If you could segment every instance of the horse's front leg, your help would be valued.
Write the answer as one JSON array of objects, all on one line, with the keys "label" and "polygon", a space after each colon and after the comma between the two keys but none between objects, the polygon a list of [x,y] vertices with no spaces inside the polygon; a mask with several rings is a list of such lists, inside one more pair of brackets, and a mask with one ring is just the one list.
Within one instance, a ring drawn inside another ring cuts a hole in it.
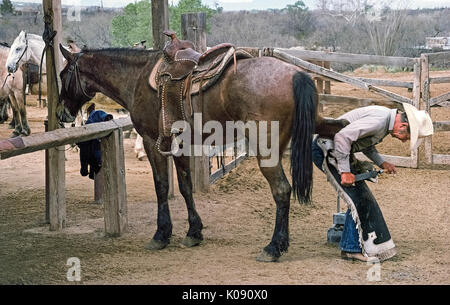
[{"label": "horse's front leg", "polygon": [[198,246],[203,239],[202,232],[203,227],[201,219],[196,210],[194,201],[192,193],[192,182],[190,168],[190,157],[175,157],[174,159],[177,171],[177,175],[179,186],[180,191],[185,200],[188,212],[188,216],[189,228],[186,238],[183,240],[183,244],[188,247]]},{"label": "horse's front leg", "polygon": [[22,135],[22,125],[20,109],[18,102],[15,97],[14,94],[10,94],[9,97],[13,114],[14,127],[10,122],[10,127],[10,128],[14,129],[10,137],[17,137],[21,135]]},{"label": "horse's front leg", "polygon": [[153,176],[158,205],[157,220],[157,230],[152,239],[146,248],[150,250],[159,250],[165,248],[170,243],[170,239],[172,235],[172,225],[169,208],[168,201],[169,182],[168,175],[167,158],[163,156],[156,150],[155,145],[156,144],[149,136],[145,135],[144,137],[144,146],[152,168]]},{"label": "horse's front leg", "polygon": [[262,254],[257,257],[257,261],[268,262],[272,262],[277,261],[282,254],[288,251],[289,243],[289,217],[290,203],[291,187],[286,177],[281,164],[281,155],[280,160],[276,166],[272,167],[262,167],[259,158],[260,169],[270,186],[272,194],[276,204],[276,221],[273,236],[271,242],[264,249]]},{"label": "horse's front leg", "polygon": [[31,131],[28,123],[27,116],[25,101],[24,95],[22,93],[14,93],[15,98],[19,107],[20,120],[22,125],[21,135],[26,136],[30,135]]}]

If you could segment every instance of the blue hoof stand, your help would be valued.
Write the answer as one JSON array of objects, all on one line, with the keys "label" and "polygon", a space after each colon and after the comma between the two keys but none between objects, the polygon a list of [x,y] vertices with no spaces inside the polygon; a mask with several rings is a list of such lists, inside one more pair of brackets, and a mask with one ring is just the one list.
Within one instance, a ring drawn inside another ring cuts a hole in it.
[{"label": "blue hoof stand", "polygon": [[329,228],[328,232],[327,233],[327,241],[328,243],[337,244],[340,242],[342,236],[343,228],[345,221],[345,213],[341,212],[339,213],[334,213],[333,216],[333,227]]}]

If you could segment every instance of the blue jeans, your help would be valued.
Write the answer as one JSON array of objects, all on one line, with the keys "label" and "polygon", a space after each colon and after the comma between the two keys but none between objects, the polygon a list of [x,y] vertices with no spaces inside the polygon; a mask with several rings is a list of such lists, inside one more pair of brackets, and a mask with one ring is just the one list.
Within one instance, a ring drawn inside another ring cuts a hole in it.
[{"label": "blue jeans", "polygon": [[358,232],[356,228],[356,224],[351,215],[350,209],[347,209],[346,216],[342,235],[341,240],[339,244],[339,247],[342,251],[354,253],[361,253],[362,250],[359,244],[359,236]]},{"label": "blue jeans", "polygon": [[[359,244],[359,236],[358,232],[356,228],[356,224],[351,215],[349,208],[346,213],[346,217],[344,225],[343,232],[340,243],[339,242],[339,247],[342,251],[356,253],[360,253],[362,250]],[[317,145],[317,139],[315,139],[312,144],[312,158],[315,165],[322,171],[322,167],[324,156],[322,149]],[[345,186],[343,189],[345,190]]]}]

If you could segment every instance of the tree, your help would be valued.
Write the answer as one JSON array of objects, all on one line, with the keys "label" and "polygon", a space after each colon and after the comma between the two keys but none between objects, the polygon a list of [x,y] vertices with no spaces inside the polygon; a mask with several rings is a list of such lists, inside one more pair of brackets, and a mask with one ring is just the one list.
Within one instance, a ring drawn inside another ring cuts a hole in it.
[{"label": "tree", "polygon": [[[112,20],[112,25],[113,45],[127,47],[125,46],[130,46],[139,41],[146,40],[148,45],[153,45],[153,39],[151,27],[151,4],[150,0],[142,0],[134,4],[133,3],[126,6],[123,13]],[[177,5],[171,5],[169,8],[170,29],[175,30],[179,36],[181,33],[181,14],[191,12],[206,12],[208,20],[216,11],[204,5],[202,5],[201,0],[180,0]]]},{"label": "tree", "polygon": [[153,41],[151,26],[151,5],[149,0],[143,0],[134,4],[132,3],[127,5],[124,10],[123,14],[117,16],[112,20],[112,24],[113,46],[129,47],[138,41],[147,40],[148,45],[152,45]]},{"label": "tree", "polygon": [[377,55],[392,56],[396,54],[404,34],[406,30],[405,25],[404,27],[407,14],[406,10],[395,10],[385,9],[381,21],[375,21],[371,22],[366,19],[364,23],[366,31],[370,39],[372,49]]},{"label": "tree", "polygon": [[10,14],[14,14],[14,7],[10,0],[3,0],[1,5],[0,6],[0,13],[5,15]]},{"label": "tree", "polygon": [[288,17],[288,34],[295,37],[300,40],[305,37],[312,32],[313,32],[314,28],[313,23],[312,16],[308,9],[303,1],[296,1],[293,5],[289,5],[284,9],[282,11],[287,13]]}]

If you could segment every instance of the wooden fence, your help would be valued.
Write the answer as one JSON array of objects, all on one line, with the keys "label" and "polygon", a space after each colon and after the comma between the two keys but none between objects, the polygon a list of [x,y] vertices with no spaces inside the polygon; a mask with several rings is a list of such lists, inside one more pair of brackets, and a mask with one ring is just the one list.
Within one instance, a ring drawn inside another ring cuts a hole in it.
[{"label": "wooden fence", "polygon": [[[10,139],[0,141],[0,160],[38,151],[53,149],[66,145],[101,138],[102,160],[102,169],[100,172],[102,176],[102,193],[104,205],[105,234],[109,236],[119,236],[127,230],[127,202],[125,176],[124,154],[123,145],[123,131],[132,129],[133,127],[130,118],[121,118],[116,120],[65,129],[59,129],[43,133],[39,133],[33,134],[27,137],[21,137]],[[64,200],[56,200],[59,204],[54,206],[50,205],[50,209],[57,209],[55,213],[50,213],[50,228],[55,227],[60,230],[58,224],[62,222],[64,227],[65,222],[66,208]],[[49,195],[64,198],[65,188],[57,193]]]},{"label": "wooden fence", "polygon": [[[424,109],[431,114],[431,109],[437,106],[446,107],[450,106],[447,101],[450,100],[450,91],[438,96],[431,98],[431,84],[450,83],[450,76],[444,77],[430,78],[429,71],[432,64],[439,62],[450,62],[450,52],[440,52],[438,53],[432,53],[422,54],[420,59],[421,61],[422,79],[421,77],[422,91],[423,89],[422,96],[421,109]],[[441,164],[450,165],[450,155],[437,154],[433,154],[432,147],[432,137],[427,137],[424,142],[425,148],[425,164]],[[450,131],[450,121],[440,121],[436,122],[433,122],[435,132],[446,132]]]},{"label": "wooden fence", "polygon": [[[334,103],[343,103],[353,105],[357,107],[366,106],[372,104],[384,105],[401,109],[401,103],[408,103],[413,105],[419,109],[422,94],[421,85],[421,78],[423,66],[420,58],[395,57],[341,53],[280,49],[273,49],[274,56],[297,65],[310,72],[315,79],[331,80],[346,83],[381,96],[379,99],[367,98],[358,98],[347,96],[342,96],[327,94],[319,94],[321,104]],[[397,81],[381,79],[359,78],[347,76],[313,64],[305,61],[326,61],[353,64],[366,64],[403,67],[413,68],[413,78],[411,81]],[[385,155],[382,156],[388,161],[398,166],[416,168],[419,166],[418,150],[414,150],[409,157]],[[414,98],[410,99],[377,86],[406,88],[412,91]],[[363,159],[367,159],[361,154],[357,155]]]}]

